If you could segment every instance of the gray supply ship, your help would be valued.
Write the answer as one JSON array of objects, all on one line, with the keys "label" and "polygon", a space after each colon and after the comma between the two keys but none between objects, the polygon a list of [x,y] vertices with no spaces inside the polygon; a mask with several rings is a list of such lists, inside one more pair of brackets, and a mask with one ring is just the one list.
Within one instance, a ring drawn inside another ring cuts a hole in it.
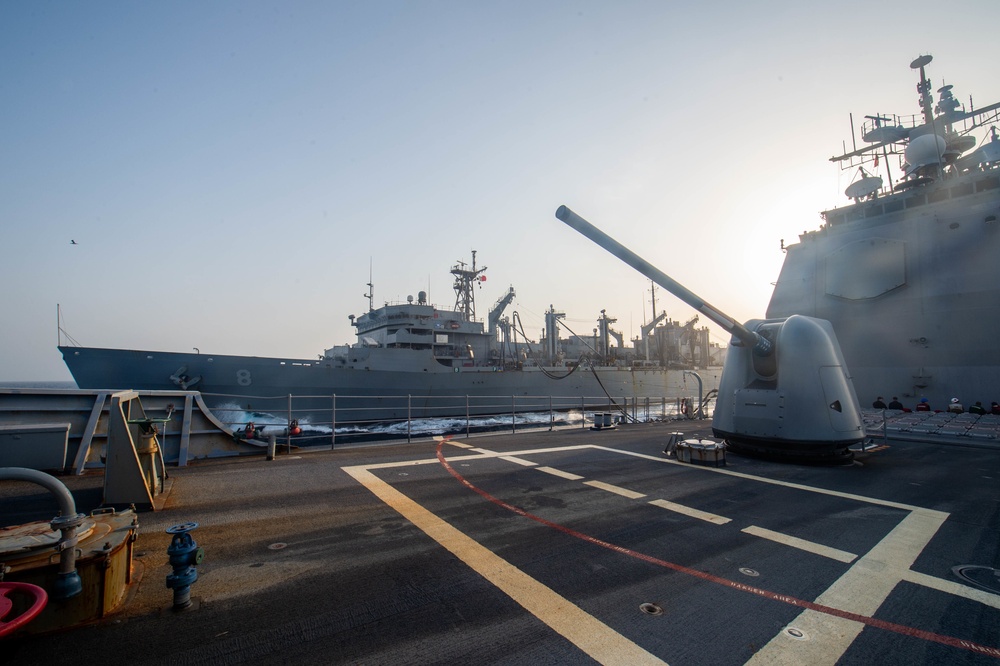
[{"label": "gray supply ship", "polygon": [[1000,348],[992,337],[1000,322],[1000,142],[996,129],[1000,103],[974,109],[970,98],[968,109],[955,98],[951,84],[938,88],[936,105],[925,70],[932,56],[921,56],[910,65],[919,72],[918,90],[921,113],[912,117],[868,115],[861,131],[866,145],[830,159],[857,174],[845,193],[854,203],[823,212],[824,224],[817,230],[803,233],[795,244],[785,247],[786,257],[767,310],[767,318],[803,314],[832,322],[861,403],[866,406],[878,397],[898,396],[909,409],[926,397],[933,409],[944,409],[954,397],[967,407],[980,400],[988,411],[991,401],[1000,400]]},{"label": "gray supply ship", "polygon": [[658,315],[626,349],[624,337],[611,327],[616,320],[601,312],[594,335],[559,338],[562,314],[551,307],[545,314],[546,328],[539,343],[527,339],[515,311],[513,321],[502,315],[516,295],[511,286],[488,313],[487,326],[476,318],[474,288],[484,280],[486,267],[477,267],[474,251],[471,266],[461,261],[451,269],[456,295],[455,309],[443,309],[429,303],[424,291],[402,303],[374,307],[372,283],[368,282],[368,313],[350,318],[358,339],[354,344],[329,348],[316,360],[58,346],[78,386],[83,389],[199,390],[210,407],[284,414],[288,410],[295,419],[308,415],[312,422],[364,422],[471,415],[509,414],[513,411],[621,407],[624,401],[671,399],[717,388],[713,374],[689,379],[687,369],[712,365],[713,356],[707,328],[694,328],[695,319],[681,325]]}]

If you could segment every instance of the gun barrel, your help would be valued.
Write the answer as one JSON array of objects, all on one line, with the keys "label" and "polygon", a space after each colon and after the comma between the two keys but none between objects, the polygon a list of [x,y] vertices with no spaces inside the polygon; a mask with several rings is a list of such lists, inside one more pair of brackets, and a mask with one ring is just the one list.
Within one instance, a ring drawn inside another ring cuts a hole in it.
[{"label": "gun barrel", "polygon": [[556,217],[635,269],[643,275],[673,294],[750,347],[754,348],[757,353],[768,354],[772,349],[771,342],[746,327],[708,303],[623,245],[574,212],[563,204],[555,212]]}]

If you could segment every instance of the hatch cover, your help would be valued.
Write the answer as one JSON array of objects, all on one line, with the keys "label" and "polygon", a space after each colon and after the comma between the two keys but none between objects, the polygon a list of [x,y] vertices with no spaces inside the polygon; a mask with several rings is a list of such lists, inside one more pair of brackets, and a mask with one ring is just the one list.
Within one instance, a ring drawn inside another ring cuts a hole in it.
[{"label": "hatch cover", "polygon": [[828,255],[826,259],[826,293],[831,296],[851,300],[863,300],[875,298],[906,284],[906,272],[905,268],[906,244],[902,241],[879,238],[871,238],[846,244]]}]

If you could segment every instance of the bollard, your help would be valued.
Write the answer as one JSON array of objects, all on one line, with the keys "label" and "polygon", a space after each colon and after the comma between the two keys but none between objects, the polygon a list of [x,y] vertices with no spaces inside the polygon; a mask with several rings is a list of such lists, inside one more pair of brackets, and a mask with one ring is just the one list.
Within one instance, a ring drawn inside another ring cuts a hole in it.
[{"label": "bollard", "polygon": [[276,435],[272,433],[269,435],[267,451],[266,460],[271,461],[275,460],[276,450]]},{"label": "bollard", "polygon": [[198,527],[198,523],[191,522],[172,526],[165,531],[173,537],[167,551],[170,564],[174,571],[166,576],[166,586],[174,591],[173,610],[182,610],[191,607],[190,587],[197,579],[196,565],[200,564],[204,558],[204,550],[197,545],[189,533]]},{"label": "bollard", "polygon": [[675,450],[678,443],[684,441],[685,435],[680,432],[672,432],[669,436],[667,443],[663,451],[664,454],[669,456],[675,454]]}]

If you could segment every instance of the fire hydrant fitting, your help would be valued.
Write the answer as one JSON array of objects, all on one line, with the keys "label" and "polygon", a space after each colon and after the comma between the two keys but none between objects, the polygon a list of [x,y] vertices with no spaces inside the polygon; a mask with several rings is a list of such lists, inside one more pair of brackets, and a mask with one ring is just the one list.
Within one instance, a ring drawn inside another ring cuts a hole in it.
[{"label": "fire hydrant fitting", "polygon": [[196,566],[203,561],[205,554],[203,549],[199,547],[189,533],[198,527],[198,523],[191,522],[173,526],[167,529],[165,533],[172,534],[172,539],[167,551],[170,564],[174,571],[166,576],[166,587],[174,590],[173,609],[181,610],[191,606],[191,599],[190,592],[191,586],[197,579],[197,571]]}]

